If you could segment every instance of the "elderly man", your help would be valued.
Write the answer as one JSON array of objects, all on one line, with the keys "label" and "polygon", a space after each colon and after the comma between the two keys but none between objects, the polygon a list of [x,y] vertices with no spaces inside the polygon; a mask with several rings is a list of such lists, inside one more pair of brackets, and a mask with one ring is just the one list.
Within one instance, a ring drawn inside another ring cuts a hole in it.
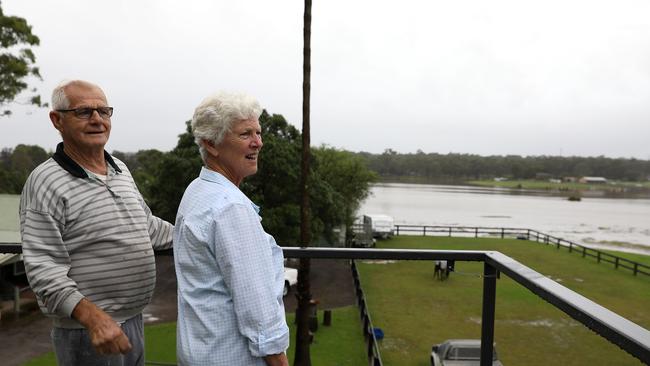
[{"label": "elderly man", "polygon": [[54,89],[52,97],[52,110],[49,114],[52,124],[60,133],[62,140],[53,156],[35,169],[25,183],[20,202],[20,218],[23,253],[28,279],[43,312],[54,320],[52,340],[59,365],[144,365],[144,337],[141,311],[148,304],[154,289],[156,272],[153,250],[171,248],[173,225],[153,216],[140,194],[126,166],[103,150],[110,134],[112,110],[101,88],[88,82],[76,80],[64,82]]},{"label": "elderly man", "polygon": [[262,111],[257,101],[245,95],[221,93],[207,98],[196,108],[191,126],[204,163],[200,176],[187,187],[179,208],[174,231],[175,259],[178,287],[177,356],[180,365],[230,366],[235,365],[289,365],[285,353],[289,343],[289,331],[286,323],[282,298],[284,283],[283,253],[272,237],[264,232],[258,214],[259,209],[238,188],[243,179],[257,172],[257,163],[262,144],[259,117]]}]

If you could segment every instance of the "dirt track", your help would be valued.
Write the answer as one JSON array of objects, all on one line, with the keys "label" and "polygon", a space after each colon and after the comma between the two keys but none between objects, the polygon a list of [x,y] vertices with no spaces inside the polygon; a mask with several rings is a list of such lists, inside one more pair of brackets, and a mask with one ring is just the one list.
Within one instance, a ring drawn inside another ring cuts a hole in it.
[{"label": "dirt track", "polygon": [[[50,351],[51,347],[49,335],[51,325],[51,321],[43,316],[37,308],[33,299],[33,295],[25,294],[26,298],[32,298],[23,307],[25,311],[17,318],[12,313],[3,313],[0,322],[0,363],[4,366],[17,366],[34,357]],[[311,276],[312,292],[312,298],[320,300],[319,309],[328,309],[355,304],[355,297],[350,268],[348,262],[344,260],[312,260]],[[151,304],[144,309],[145,320],[147,324],[176,321],[176,281],[172,257],[157,257],[157,283],[155,293]],[[287,311],[294,312],[296,308],[295,287],[290,292],[285,298],[285,307]]]}]

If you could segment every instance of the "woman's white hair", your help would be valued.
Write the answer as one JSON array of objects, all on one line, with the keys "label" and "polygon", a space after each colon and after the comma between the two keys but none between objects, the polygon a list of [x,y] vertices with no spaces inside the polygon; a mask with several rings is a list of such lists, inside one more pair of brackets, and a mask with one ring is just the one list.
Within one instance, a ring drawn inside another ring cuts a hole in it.
[{"label": "woman's white hair", "polygon": [[244,120],[253,119],[257,120],[262,113],[262,109],[256,99],[248,95],[240,93],[234,93],[220,92],[204,99],[195,110],[191,124],[191,129],[202,158],[205,164],[206,154],[203,144],[203,140],[211,141],[215,146],[222,142],[225,135],[232,127],[235,122]]},{"label": "woman's white hair", "polygon": [[75,84],[79,84],[87,86],[96,88],[100,90],[102,89],[95,84],[82,80],[63,80],[55,87],[52,93],[51,104],[53,110],[68,109],[70,105],[70,101],[65,93],[65,89],[69,86]]}]

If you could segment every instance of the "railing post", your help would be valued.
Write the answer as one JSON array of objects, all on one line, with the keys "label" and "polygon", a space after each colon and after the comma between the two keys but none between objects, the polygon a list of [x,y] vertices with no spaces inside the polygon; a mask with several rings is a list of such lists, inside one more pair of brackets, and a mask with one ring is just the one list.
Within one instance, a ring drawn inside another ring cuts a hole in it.
[{"label": "railing post", "polygon": [[491,366],[493,357],[494,328],[495,314],[496,282],[496,269],[486,262],[484,262],[483,296],[482,315],[481,342],[481,353],[480,366]]}]

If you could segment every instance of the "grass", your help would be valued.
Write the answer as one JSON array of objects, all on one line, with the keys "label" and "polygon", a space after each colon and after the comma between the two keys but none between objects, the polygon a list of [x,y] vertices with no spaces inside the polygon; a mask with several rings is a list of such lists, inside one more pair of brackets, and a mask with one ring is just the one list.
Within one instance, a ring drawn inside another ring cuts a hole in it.
[{"label": "grass", "polygon": [[509,180],[505,181],[483,180],[465,182],[468,184],[481,186],[509,188],[532,189],[546,190],[569,191],[598,190],[617,192],[621,192],[624,188],[642,189],[646,190],[650,188],[650,182],[615,182],[611,181],[606,184],[592,184],[572,182],[553,183],[548,181],[536,180]]},{"label": "grass", "polygon": [[[314,341],[310,349],[313,365],[352,366],[366,364],[367,360],[365,353],[365,344],[361,329],[358,309],[354,306],[332,309],[332,326],[326,327],[321,324],[314,336]],[[176,322],[145,326],[146,360],[158,362],[176,363]],[[55,353],[51,352],[31,360],[24,366],[43,366],[56,365]],[[291,334],[291,345],[287,352],[291,364],[293,364],[295,337],[294,313],[288,313],[287,320]],[[323,312],[319,310],[318,319],[322,324]]]},{"label": "grass", "polygon": [[[456,262],[456,270],[447,282],[433,281],[433,263],[423,261],[402,261],[387,264],[359,263],[360,275],[374,324],[384,330],[385,337],[381,344],[381,354],[385,365],[427,365],[431,346],[450,338],[479,338],[482,295],[482,263]],[[507,365],[544,365],[549,364],[574,365],[597,364],[640,365],[638,361],[505,276],[501,276],[497,284],[495,340],[501,361]],[[623,272],[567,252],[558,253],[554,247],[517,240],[400,236],[388,241],[378,242],[380,248],[497,250],[509,256],[646,328],[650,328],[650,277],[633,277],[629,272]]]}]

